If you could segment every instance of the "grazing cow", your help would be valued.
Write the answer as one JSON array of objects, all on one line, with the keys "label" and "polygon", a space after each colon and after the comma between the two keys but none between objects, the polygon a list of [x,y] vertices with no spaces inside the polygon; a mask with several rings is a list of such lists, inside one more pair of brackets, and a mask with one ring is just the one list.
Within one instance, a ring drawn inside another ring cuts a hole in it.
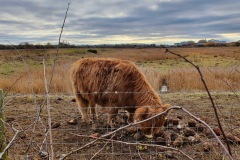
[{"label": "grazing cow", "polygon": [[[151,117],[166,110],[171,105],[163,105],[159,97],[154,90],[145,77],[135,64],[129,61],[110,58],[83,58],[73,64],[71,70],[71,77],[73,89],[83,121],[89,122],[90,118],[88,114],[88,108],[90,105],[92,114],[95,114],[95,104],[99,105],[103,107],[108,107],[108,124],[112,126],[113,124],[113,120],[117,114],[119,108],[125,109],[128,113],[128,121],[129,123],[143,120]],[[157,133],[164,123],[167,114],[164,114],[153,119],[140,124],[139,125],[139,129],[148,137],[150,137]]]}]

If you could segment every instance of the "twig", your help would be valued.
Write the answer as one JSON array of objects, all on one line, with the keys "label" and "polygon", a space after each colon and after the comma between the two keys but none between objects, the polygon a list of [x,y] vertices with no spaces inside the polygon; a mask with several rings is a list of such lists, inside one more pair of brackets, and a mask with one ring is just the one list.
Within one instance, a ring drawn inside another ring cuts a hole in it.
[{"label": "twig", "polygon": [[[138,155],[141,160],[143,160],[139,151],[139,149],[137,149]],[[138,146],[137,143],[136,145]]]},{"label": "twig", "polygon": [[89,136],[85,135],[81,135],[72,133],[70,134],[81,137],[86,137],[95,139],[100,140],[115,142],[124,144],[129,145],[135,145],[139,146],[138,145],[150,147],[159,147],[161,148],[174,150],[179,152],[188,158],[192,160],[194,159],[192,158],[188,155],[182,151],[176,148],[166,146],[154,144],[141,143],[137,142],[126,142],[117,140],[109,139],[98,137]]},{"label": "twig", "polygon": [[240,100],[238,96],[234,90],[228,83],[228,82],[223,79],[220,78],[222,77],[220,77],[213,72],[208,68],[208,71],[211,73],[217,78],[224,82],[229,88],[233,93],[237,99],[238,101],[239,103],[240,101]]},{"label": "twig", "polygon": [[45,60],[43,56],[43,60],[44,74],[44,81],[46,93],[47,110],[48,116],[48,127],[49,135],[50,143],[51,155],[51,159],[53,160],[54,158],[53,142],[52,136],[51,123],[51,116],[49,102],[49,89],[47,84],[46,73],[46,69]]},{"label": "twig", "polygon": [[48,88],[49,88],[49,92],[50,91],[51,83],[53,79],[54,72],[56,61],[58,56],[59,48],[60,43],[62,34],[63,32],[64,27],[67,16],[68,11],[69,9],[70,3],[68,3],[68,5],[65,15],[64,20],[62,25],[61,30],[59,37],[57,48],[56,54],[53,61],[53,65],[52,68],[51,75]]},{"label": "twig", "polygon": [[[98,138],[103,138],[111,135],[126,128],[136,125],[137,125],[144,122],[148,121],[161,115],[168,112],[171,109],[173,109],[173,107],[171,107],[169,108],[163,112],[156,115],[147,119],[133,123],[131,123],[125,126],[123,126],[113,131],[103,135],[100,137]],[[86,144],[81,147],[71,151],[72,152],[70,152],[66,154],[62,155],[62,157],[60,157],[60,160],[63,160],[72,154],[92,144],[98,140],[99,139],[96,139]]]},{"label": "twig", "polygon": [[199,122],[206,126],[212,133],[217,140],[220,145],[221,145],[224,150],[224,151],[228,156],[231,160],[233,160],[232,154],[231,156],[230,154],[223,144],[219,138],[210,126],[204,121],[194,115],[185,109],[183,108],[179,108],[182,110],[192,117]]},{"label": "twig", "polygon": [[[240,103],[240,100],[238,96],[234,90],[229,84],[226,80],[223,79],[213,72],[208,68],[207,68],[209,72],[213,74],[214,76],[222,81],[228,86],[231,91],[231,93],[232,91],[235,96],[238,102]],[[230,117],[233,115],[233,106],[231,106],[230,113]],[[233,123],[231,123],[232,119],[232,118],[230,118],[230,125],[231,124]],[[220,113],[221,113],[221,110],[218,108]],[[232,126],[231,125],[231,130],[232,130]],[[218,107],[218,105],[216,106]]]},{"label": "twig", "polygon": [[13,127],[12,127],[16,132],[11,140],[8,144],[0,154],[0,159],[2,159],[2,157],[7,150],[11,147],[17,136],[21,131],[16,129]]},{"label": "twig", "polygon": [[239,71],[236,69],[235,68],[236,72],[240,73],[240,71]]},{"label": "twig", "polygon": [[[43,146],[46,141],[47,141],[48,129],[45,133],[43,141],[41,145],[42,146],[38,146],[39,148],[39,153],[43,153],[44,151],[43,150]],[[46,144],[47,144],[47,143],[46,142]]]},{"label": "twig", "polygon": [[201,78],[201,80],[205,88],[205,90],[206,90],[210,100],[212,104],[212,106],[214,110],[215,117],[216,117],[219,128],[221,131],[223,135],[225,142],[227,145],[228,151],[231,156],[232,156],[231,149],[229,143],[222,127],[218,114],[217,109],[214,102],[209,90],[203,76],[201,71],[199,67],[199,66],[196,65],[183,56],[179,54],[172,52],[167,49],[166,48],[166,53],[170,53],[179,57],[183,59],[187,62],[189,63],[196,68]]},{"label": "twig", "polygon": [[21,58],[26,68],[27,75],[29,79],[29,83],[30,85],[28,86],[31,86],[31,91],[34,96],[34,102],[36,109],[37,113],[38,112],[37,108],[36,95],[34,92],[33,85],[33,81],[30,75],[29,66],[18,50],[10,41],[6,40],[14,49],[19,55]]},{"label": "twig", "polygon": [[16,84],[18,80],[19,80],[24,76],[20,76],[19,78],[15,80],[7,91],[4,95],[4,99],[15,84]]},{"label": "twig", "polygon": [[[107,141],[101,149],[92,156],[90,160],[91,160],[99,154],[105,147],[111,140],[112,142],[112,138],[113,138],[115,134],[113,134],[110,139],[106,139]],[[96,138],[97,138],[97,137],[96,136]]]},{"label": "twig", "polygon": [[[28,76],[29,84],[30,84],[29,87],[31,86],[31,90],[32,94],[31,94],[34,98],[35,109],[37,114],[37,118],[36,119],[33,123],[32,131],[34,134],[36,126],[36,125],[39,120],[40,120],[41,124],[43,125],[42,121],[41,123],[40,115],[41,111],[41,106],[39,111],[37,105],[36,94],[34,92],[33,85],[33,81],[31,76],[30,75],[29,66],[25,60],[22,56],[18,49],[13,45],[10,41],[6,40],[14,49],[18,54],[21,58],[26,68],[27,76]],[[27,149],[25,153],[27,154],[29,150],[32,143],[31,143],[34,137],[33,135],[31,139],[31,140]],[[31,125],[32,126],[31,124],[29,127],[29,129]]]},{"label": "twig", "polygon": [[[47,103],[47,108],[49,117],[48,120],[48,126],[49,126],[46,132],[46,133],[49,132],[50,139],[51,153],[52,155],[51,156],[53,160],[54,156],[53,147],[52,140],[51,125],[51,121],[49,105],[49,97],[48,95],[50,92],[51,83],[53,78],[54,73],[55,65],[57,59],[59,48],[61,38],[63,30],[65,23],[65,21],[67,17],[67,13],[69,9],[70,3],[68,3],[68,5],[65,15],[63,23],[59,37],[57,48],[57,54],[56,54],[54,59],[53,62],[53,66],[52,68],[50,80],[48,85],[47,82],[45,72],[45,63],[44,66],[44,76],[45,80],[44,78],[46,93],[46,98],[43,103],[43,105],[46,101]],[[40,114],[38,114],[37,119],[41,118],[40,117]],[[42,108],[44,107],[40,107],[40,111],[42,111]]]},{"label": "twig", "polygon": [[231,160],[233,160],[232,156],[230,155],[228,151],[222,143],[221,141],[215,133],[208,124],[199,118],[195,116],[185,109],[179,106],[172,106],[164,111],[164,112],[157,114],[156,115],[151,117],[144,120],[129,124],[125,126],[123,126],[113,131],[108,133],[101,136],[97,139],[94,140],[86,144],[81,147],[71,151],[72,152],[66,153],[68,154],[63,154],[61,158],[60,156],[60,160],[64,160],[65,158],[78,151],[79,151],[84,148],[94,143],[101,138],[103,138],[113,134],[119,131],[132,126],[137,125],[144,122],[148,121],[159,116],[168,112],[169,110],[174,109],[179,109],[185,112],[204,125],[208,127],[223,149],[226,154],[228,155]]},{"label": "twig", "polygon": [[[33,123],[29,125],[29,127],[25,129],[27,130],[32,127],[33,128],[33,132],[34,134],[37,123],[40,118],[41,121],[41,117],[40,116],[42,112],[44,105],[46,102],[46,96],[41,106],[40,107],[39,111],[36,117],[35,121],[33,121]],[[27,154],[32,144],[32,142],[35,136],[33,134],[32,137],[30,139],[28,147],[25,152],[25,154]],[[44,127],[45,129],[46,130],[47,130],[45,126],[42,124],[44,123],[41,123]]]},{"label": "twig", "polygon": [[33,84],[32,86],[33,82],[32,79],[30,75],[29,66],[25,60],[22,56],[18,49],[13,45],[10,41],[6,40],[14,49],[18,54],[21,58],[26,68],[26,70],[29,80],[29,85],[30,83],[29,88],[31,85],[31,90],[34,95]]}]

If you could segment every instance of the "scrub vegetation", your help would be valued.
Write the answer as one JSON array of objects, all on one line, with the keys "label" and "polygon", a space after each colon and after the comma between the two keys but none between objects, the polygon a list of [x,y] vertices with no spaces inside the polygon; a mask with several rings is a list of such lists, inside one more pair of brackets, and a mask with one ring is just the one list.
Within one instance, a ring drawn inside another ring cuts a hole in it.
[{"label": "scrub vegetation", "polygon": [[[80,58],[89,57],[112,57],[134,61],[142,70],[154,88],[156,90],[160,90],[163,80],[165,79],[171,92],[180,91],[189,91],[204,90],[204,89],[196,70],[182,59],[166,53],[164,48],[145,48],[141,49],[137,48],[73,48],[68,48],[66,49],[61,49],[57,57],[55,71],[52,85],[51,92],[72,93],[69,76],[69,70],[72,63]],[[47,78],[50,78],[51,71],[53,60],[56,55],[56,49],[24,49],[17,52],[14,50],[0,50],[0,88],[7,90],[11,88],[10,92],[21,93],[31,93],[33,88],[35,93],[44,93],[43,57],[45,58],[47,66]],[[210,89],[218,91],[240,90],[240,47],[205,47],[203,48],[171,48],[170,50],[186,57],[195,64],[199,66]],[[94,50],[96,53],[89,52],[89,50]]]}]

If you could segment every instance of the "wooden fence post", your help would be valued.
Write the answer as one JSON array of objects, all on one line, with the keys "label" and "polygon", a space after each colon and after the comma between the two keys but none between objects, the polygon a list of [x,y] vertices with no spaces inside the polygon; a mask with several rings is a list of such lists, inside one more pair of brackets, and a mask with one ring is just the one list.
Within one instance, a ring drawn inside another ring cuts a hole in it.
[{"label": "wooden fence post", "polygon": [[[4,120],[3,107],[2,109],[3,105],[3,97],[4,99],[3,95],[3,91],[4,90],[0,89],[0,120],[1,118],[0,123],[0,152],[2,152],[6,146],[6,138],[4,132],[5,132],[3,120]],[[6,152],[2,157],[2,159],[6,159]]]}]

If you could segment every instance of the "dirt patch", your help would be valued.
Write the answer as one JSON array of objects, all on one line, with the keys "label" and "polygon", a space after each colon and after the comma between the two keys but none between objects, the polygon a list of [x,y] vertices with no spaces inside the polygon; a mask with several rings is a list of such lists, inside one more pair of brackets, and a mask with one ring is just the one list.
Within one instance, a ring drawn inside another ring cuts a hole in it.
[{"label": "dirt patch", "polygon": [[[169,115],[161,133],[152,139],[145,138],[140,132],[129,132],[129,130],[123,130],[117,133],[113,137],[109,136],[106,140],[100,140],[93,144],[68,157],[67,159],[90,159],[99,151],[95,158],[100,160],[111,159],[121,160],[124,159],[187,159],[184,155],[176,151],[169,149],[165,149],[161,147],[153,147],[140,144],[162,145],[168,147],[179,149],[194,159],[220,159],[226,157],[213,136],[206,127],[194,120],[186,114],[179,111],[174,111]],[[41,107],[44,102],[44,96],[37,96],[36,100],[31,96],[8,96],[5,100],[6,105],[4,109],[5,118],[8,124],[6,124],[6,134],[8,141],[13,137],[14,133],[9,125],[25,131],[20,133],[8,153],[9,159],[45,159],[48,155],[50,151],[49,144],[49,136],[45,136],[47,132],[48,125],[47,120],[48,119],[46,106]],[[88,136],[97,137],[115,130],[106,124],[106,120],[107,116],[104,112],[100,112],[100,118],[92,124],[83,123],[75,103],[72,96],[61,95],[63,96],[54,96],[50,97],[52,125],[53,142],[55,157],[57,159],[62,155],[80,147],[93,140]],[[224,92],[216,92],[212,94],[218,106],[218,109],[224,129],[229,136],[232,150],[236,159],[240,156],[240,146],[236,138],[240,138],[240,133],[239,124],[240,120],[238,116],[240,112],[238,107],[239,103],[238,99],[239,93],[236,94]],[[182,106],[211,125],[222,140],[222,135],[219,131],[210,102],[206,94],[202,92],[196,92],[194,93],[169,93],[160,95],[163,100],[172,104]],[[117,119],[117,124],[116,128],[126,125],[126,115],[122,110]],[[37,111],[42,109],[39,120],[37,122]],[[137,141],[139,144],[135,145],[125,144],[128,143],[136,143]],[[119,143],[116,141],[122,141],[127,143]]]}]

